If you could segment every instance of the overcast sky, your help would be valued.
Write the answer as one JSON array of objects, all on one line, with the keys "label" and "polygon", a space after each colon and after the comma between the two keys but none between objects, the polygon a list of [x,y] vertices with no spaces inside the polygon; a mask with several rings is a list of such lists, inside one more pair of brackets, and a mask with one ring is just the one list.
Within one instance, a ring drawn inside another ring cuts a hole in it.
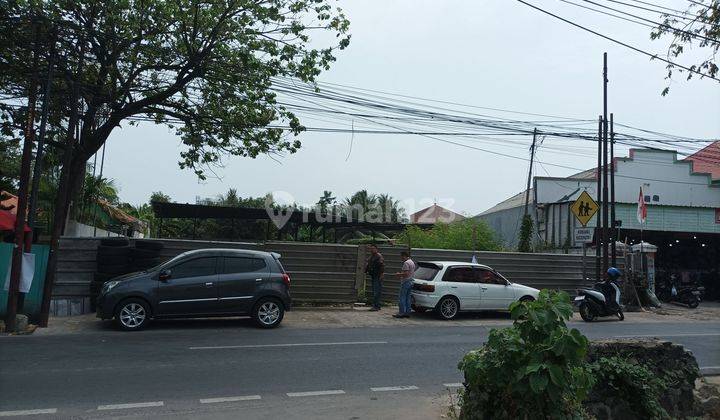
[{"label": "overcast sky", "polygon": [[[421,0],[339,1],[351,21],[352,42],[347,50],[340,53],[336,65],[319,80],[389,92],[468,104],[592,120],[602,113],[602,52],[609,52],[609,102],[615,121],[667,133],[700,138],[720,138],[720,84],[711,80],[673,81],[670,95],[662,98],[659,93],[666,86],[664,65],[510,0],[425,1]],[[260,196],[273,191],[286,191],[300,204],[314,203],[325,189],[342,198],[360,189],[389,194],[405,202],[412,212],[437,199],[459,213],[474,215],[524,189],[527,173],[527,162],[471,150],[417,136],[355,135],[352,153],[346,162],[351,138],[348,134],[302,133],[302,150],[277,162],[265,157],[256,159],[228,158],[217,173],[221,178],[199,182],[191,171],[178,169],[177,163],[181,146],[178,139],[167,127],[148,125],[118,129],[108,140],[105,174],[119,185],[121,200],[136,204],[147,201],[152,191],[162,191],[178,202],[195,202],[196,197],[212,197],[235,187],[241,196]],[[600,15],[554,0],[530,1],[577,22],[652,52],[665,52],[666,41],[649,41],[649,28]],[[573,155],[558,153],[551,138],[539,153],[539,161],[584,168],[594,165],[594,149],[591,143],[578,146]],[[527,145],[500,146],[493,144],[486,147],[517,156],[528,156]],[[534,172],[539,175],[567,176],[574,171],[543,165]],[[684,9],[688,1],[653,0],[658,4]],[[680,62],[692,64],[690,57],[681,57]],[[309,127],[318,123],[305,121]]]}]

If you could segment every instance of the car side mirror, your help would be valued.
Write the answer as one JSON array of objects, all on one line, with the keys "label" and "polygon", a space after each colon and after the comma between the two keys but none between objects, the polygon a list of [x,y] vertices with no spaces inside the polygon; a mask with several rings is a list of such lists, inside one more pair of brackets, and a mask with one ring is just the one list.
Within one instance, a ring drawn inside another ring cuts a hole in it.
[{"label": "car side mirror", "polygon": [[165,270],[160,271],[159,276],[160,277],[158,277],[160,281],[166,281],[170,279],[171,277],[171,270],[167,269],[163,269]]}]

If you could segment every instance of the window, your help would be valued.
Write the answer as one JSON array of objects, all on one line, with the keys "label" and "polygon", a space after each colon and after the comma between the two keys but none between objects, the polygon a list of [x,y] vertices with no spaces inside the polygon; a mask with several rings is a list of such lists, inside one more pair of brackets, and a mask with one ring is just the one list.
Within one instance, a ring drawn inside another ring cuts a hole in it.
[{"label": "window", "polygon": [[216,257],[205,257],[203,258],[198,258],[180,263],[171,268],[171,277],[175,279],[213,275],[215,273]]},{"label": "window", "polygon": [[442,281],[452,282],[469,283],[476,283],[477,279],[472,267],[450,267],[446,273]]},{"label": "window", "polygon": [[479,269],[478,272],[480,279],[480,283],[488,284],[492,284],[507,285],[506,281],[494,272],[489,270]]},{"label": "window", "polygon": [[659,202],[659,195],[653,195],[652,197],[652,201],[655,202]]},{"label": "window", "polygon": [[433,266],[427,265],[420,265],[415,272],[413,278],[420,280],[432,281],[435,277],[439,270],[436,266],[432,265]]},{"label": "window", "polygon": [[264,260],[259,258],[241,257],[226,257],[224,267],[223,274],[240,273],[259,271],[265,268],[266,264]]}]

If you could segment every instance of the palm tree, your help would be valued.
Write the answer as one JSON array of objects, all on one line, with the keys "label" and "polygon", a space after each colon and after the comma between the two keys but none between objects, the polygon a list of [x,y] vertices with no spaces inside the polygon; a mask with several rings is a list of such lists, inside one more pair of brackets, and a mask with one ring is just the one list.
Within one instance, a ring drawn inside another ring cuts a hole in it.
[{"label": "palm tree", "polygon": [[332,195],[332,192],[324,189],[323,194],[318,201],[317,205],[319,209],[322,214],[326,214],[329,206],[335,203],[336,197]]},{"label": "palm tree", "polygon": [[344,204],[346,215],[354,220],[365,221],[369,213],[374,210],[377,200],[376,196],[367,192],[367,190],[360,190],[350,197],[345,199]]},{"label": "palm tree", "polygon": [[400,202],[388,194],[380,194],[377,198],[377,207],[382,217],[382,221],[388,223],[396,223],[402,221],[405,216],[405,210],[400,206]]}]

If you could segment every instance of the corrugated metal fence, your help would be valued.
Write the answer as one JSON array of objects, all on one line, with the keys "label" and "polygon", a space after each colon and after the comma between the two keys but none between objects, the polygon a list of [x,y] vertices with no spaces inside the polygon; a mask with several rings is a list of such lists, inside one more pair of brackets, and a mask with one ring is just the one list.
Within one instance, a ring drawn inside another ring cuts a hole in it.
[{"label": "corrugated metal fence", "polygon": [[[160,257],[165,260],[189,250],[203,248],[230,248],[263,250],[281,253],[282,263],[291,276],[293,299],[300,302],[331,303],[350,303],[371,295],[370,286],[363,271],[367,255],[365,246],[291,242],[246,243],[178,240],[161,239],[164,246]],[[560,289],[570,291],[583,284],[581,255],[506,253],[501,252],[477,252],[478,263],[489,265],[496,269],[512,281],[538,288]],[[63,238],[60,244],[57,279],[53,293],[55,314],[64,314],[89,312],[90,283],[96,270],[96,251],[101,239],[89,238]],[[405,247],[381,247],[385,261],[387,274],[384,283],[383,298],[388,301],[395,301],[398,291],[398,279],[391,274],[400,271],[401,265],[400,253]],[[414,261],[471,261],[472,251],[414,249],[411,253]],[[587,265],[592,268],[592,258],[588,258]]]}]

